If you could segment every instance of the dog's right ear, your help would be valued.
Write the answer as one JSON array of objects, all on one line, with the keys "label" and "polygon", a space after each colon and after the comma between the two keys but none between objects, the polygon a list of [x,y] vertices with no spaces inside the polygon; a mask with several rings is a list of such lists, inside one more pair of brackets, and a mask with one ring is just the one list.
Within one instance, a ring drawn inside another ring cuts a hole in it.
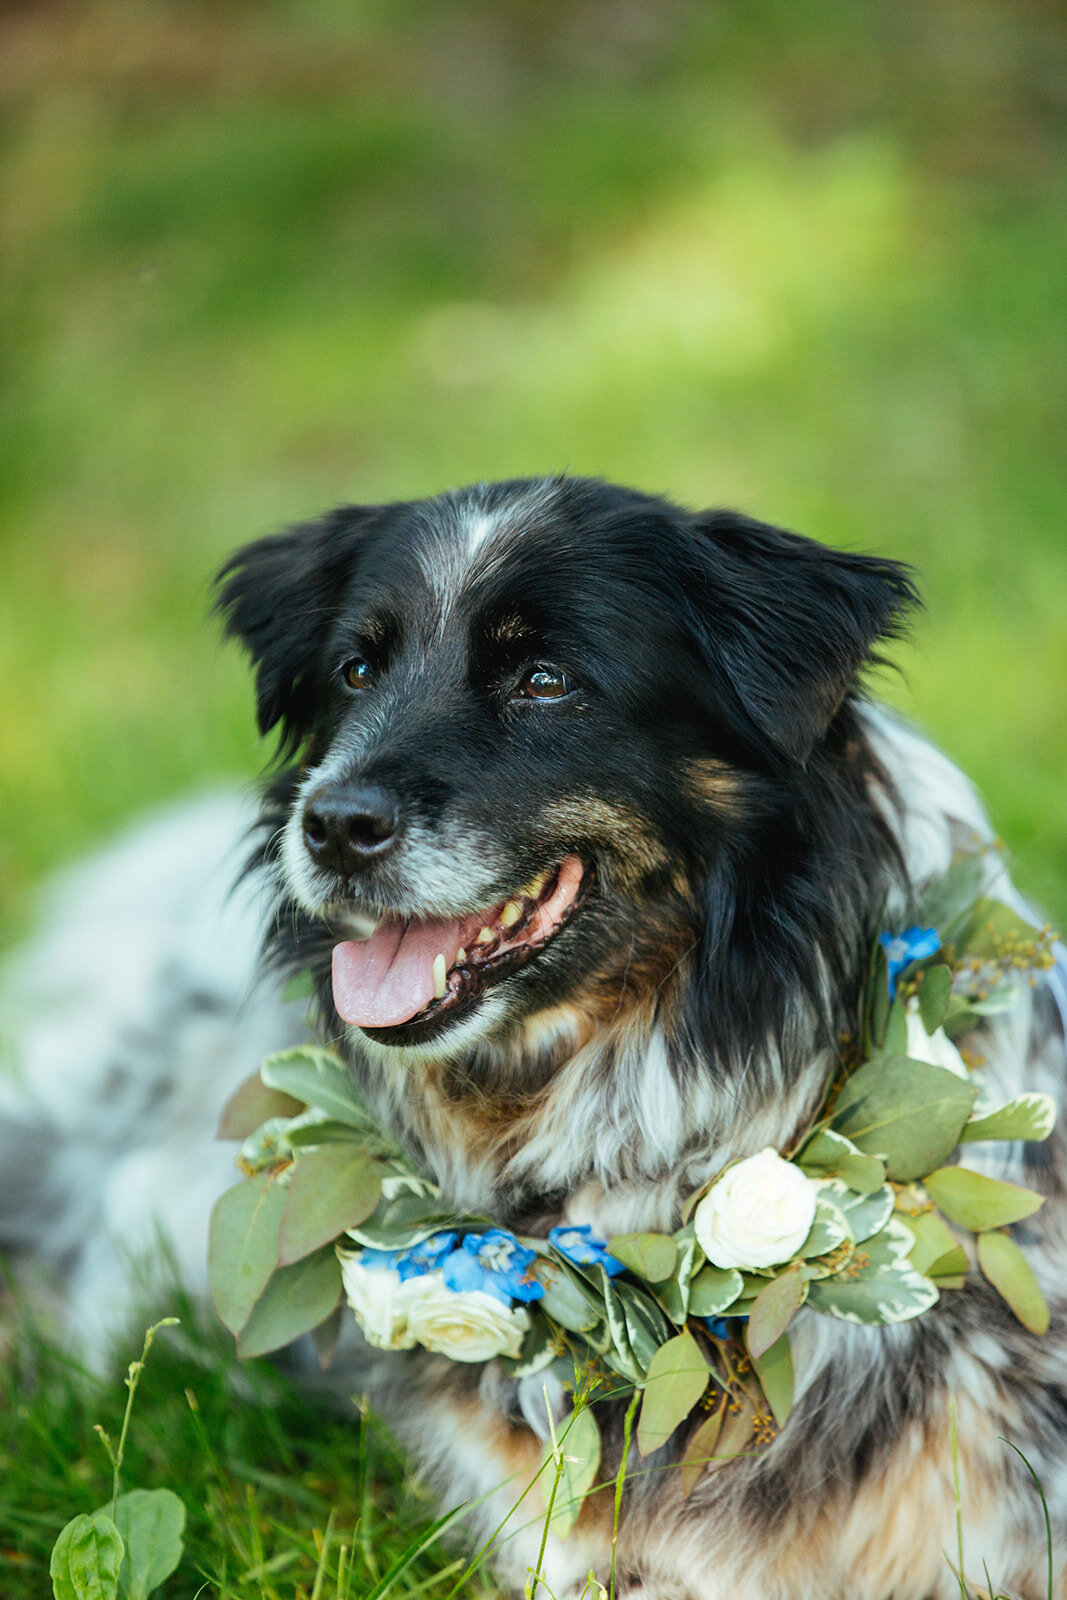
[{"label": "dog's right ear", "polygon": [[293,754],[311,727],[315,699],[313,677],[317,651],[339,607],[343,589],[354,570],[362,542],[385,508],[344,506],[313,522],[296,525],[283,533],[258,540],[240,549],[221,569],[216,580],[219,591],[215,609],[223,615],[225,636],[240,639],[255,665],[258,727],[262,735],[280,724],[280,755]]}]

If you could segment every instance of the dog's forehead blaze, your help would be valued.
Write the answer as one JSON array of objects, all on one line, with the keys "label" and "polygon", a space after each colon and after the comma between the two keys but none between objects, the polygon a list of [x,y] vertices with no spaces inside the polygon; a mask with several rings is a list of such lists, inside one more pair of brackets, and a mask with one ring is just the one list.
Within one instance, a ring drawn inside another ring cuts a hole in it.
[{"label": "dog's forehead blaze", "polygon": [[470,588],[496,576],[516,550],[534,548],[542,542],[536,536],[552,529],[551,506],[559,491],[554,479],[515,485],[475,485],[414,508],[414,522],[406,531],[407,554],[415,563],[442,612],[447,612]]}]

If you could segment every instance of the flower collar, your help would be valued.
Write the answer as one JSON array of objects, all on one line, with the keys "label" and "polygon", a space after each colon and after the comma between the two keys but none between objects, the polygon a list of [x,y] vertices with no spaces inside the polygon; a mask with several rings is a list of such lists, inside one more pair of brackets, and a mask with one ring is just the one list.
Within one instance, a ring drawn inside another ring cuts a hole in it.
[{"label": "flower collar", "polygon": [[1016,1002],[1020,975],[1051,965],[1052,936],[980,892],[984,862],[964,856],[922,897],[916,922],[901,933],[883,932],[874,944],[854,1037],[845,1042],[818,1116],[788,1152],[769,1148],[727,1165],[687,1202],[679,1229],[598,1239],[588,1225],[558,1225],[544,1238],[520,1237],[483,1217],[454,1212],[438,1188],[381,1134],[335,1053],[310,1046],[273,1055],[225,1108],[219,1134],[241,1139],[242,1182],[221,1197],[212,1215],[208,1270],[217,1309],[245,1356],[265,1353],[312,1329],[338,1329],[346,1302],[370,1343],[384,1349],[426,1348],[462,1362],[503,1361],[517,1377],[555,1366],[566,1387],[633,1391],[640,1453],[660,1447],[690,1415],[682,1461],[683,1487],[706,1461],[771,1442],[789,1414],[794,1388],[788,1328],[801,1308],[851,1322],[884,1325],[917,1317],[966,1280],[974,1255],[980,1271],[1032,1333],[1044,1333],[1049,1317],[1029,1264],[1007,1229],[1042,1205],[1041,1195],[954,1164],[957,1146],[982,1139],[1046,1139],[1055,1111],[1048,1095],[1024,1094],[997,1106],[982,1096],[954,1040]]}]

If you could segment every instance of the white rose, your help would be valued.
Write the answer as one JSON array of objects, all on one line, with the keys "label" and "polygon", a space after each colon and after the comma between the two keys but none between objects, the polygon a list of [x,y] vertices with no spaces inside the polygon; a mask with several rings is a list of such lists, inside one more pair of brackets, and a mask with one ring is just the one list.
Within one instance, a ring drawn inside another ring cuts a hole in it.
[{"label": "white rose", "polygon": [[348,1303],[357,1317],[368,1343],[380,1349],[411,1349],[417,1341],[409,1326],[408,1309],[413,1291],[421,1280],[413,1278],[403,1283],[395,1270],[388,1267],[369,1268],[362,1265],[359,1255],[338,1251],[344,1289]]},{"label": "white rose", "polygon": [[454,1291],[446,1286],[440,1273],[434,1272],[413,1280],[407,1286],[418,1290],[407,1305],[408,1326],[412,1337],[428,1349],[462,1362],[481,1362],[498,1355],[517,1357],[530,1324],[529,1314],[521,1307],[509,1308],[494,1296],[482,1290]]},{"label": "white rose", "polygon": [[911,1058],[941,1067],[966,1081],[971,1081],[967,1068],[958,1050],[940,1027],[932,1034],[928,1034],[922,1021],[917,1000],[911,1000],[908,1005],[906,1013],[907,1038],[906,1053]]},{"label": "white rose", "polygon": [[797,1167],[781,1158],[772,1147],[731,1167],[699,1203],[692,1217],[696,1236],[710,1262],[721,1268],[750,1268],[772,1266],[788,1261],[805,1241],[815,1217],[817,1189]]}]

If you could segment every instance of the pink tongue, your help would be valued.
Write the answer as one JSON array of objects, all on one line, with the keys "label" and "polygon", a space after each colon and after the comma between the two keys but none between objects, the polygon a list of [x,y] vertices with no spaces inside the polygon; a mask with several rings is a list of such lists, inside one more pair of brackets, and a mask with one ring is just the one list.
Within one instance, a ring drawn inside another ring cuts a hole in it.
[{"label": "pink tongue", "polygon": [[453,921],[404,923],[386,920],[366,941],[338,943],[333,952],[333,995],[338,1012],[345,1021],[358,1026],[377,1027],[394,1026],[407,1021],[423,1010],[434,996],[433,963],[437,954],[444,954],[446,970],[451,969],[461,944],[465,922]]}]

